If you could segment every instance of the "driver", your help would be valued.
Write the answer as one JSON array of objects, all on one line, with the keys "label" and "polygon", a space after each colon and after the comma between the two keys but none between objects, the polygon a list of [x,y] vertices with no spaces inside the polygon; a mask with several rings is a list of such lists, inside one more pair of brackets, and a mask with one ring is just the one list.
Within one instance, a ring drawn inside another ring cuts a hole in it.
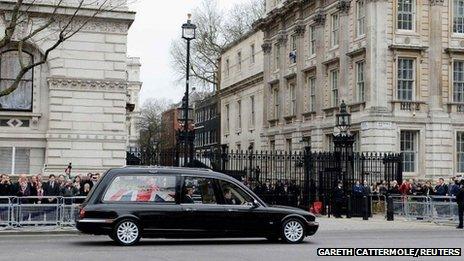
[{"label": "driver", "polygon": [[194,204],[194,201],[192,197],[194,192],[194,190],[193,186],[189,185],[188,184],[185,188],[185,192],[182,199],[182,203],[190,204]]},{"label": "driver", "polygon": [[230,189],[229,188],[225,188],[224,191],[224,196],[225,204],[228,205],[235,205],[237,204],[235,200],[235,199],[232,198],[232,193]]}]

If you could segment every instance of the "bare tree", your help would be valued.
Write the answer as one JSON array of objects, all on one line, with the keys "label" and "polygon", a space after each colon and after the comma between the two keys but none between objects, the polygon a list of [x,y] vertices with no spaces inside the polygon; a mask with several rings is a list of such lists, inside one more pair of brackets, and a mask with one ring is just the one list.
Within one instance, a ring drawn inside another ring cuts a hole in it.
[{"label": "bare tree", "polygon": [[162,138],[163,128],[161,119],[163,112],[172,107],[171,102],[165,99],[148,99],[143,105],[141,109],[141,114],[140,119],[137,126],[140,131],[140,135],[139,142],[140,149],[148,154],[153,154],[159,151],[163,142]]},{"label": "bare tree", "polygon": [[[192,11],[192,20],[198,26],[197,31],[197,38],[192,42],[191,55],[191,81],[200,87],[208,90],[217,83],[217,75],[219,67],[218,60],[223,49],[229,44],[238,39],[252,29],[252,23],[264,14],[264,0],[249,0],[249,2],[236,4],[228,12],[224,12],[218,8],[216,0],[203,0],[200,6]],[[170,51],[171,55],[171,65],[175,72],[179,81],[185,79],[186,53],[186,42],[182,39],[177,39],[172,42]]]},{"label": "bare tree", "polygon": [[[11,10],[1,10],[0,14],[3,24],[0,28],[4,30],[3,35],[0,35],[0,50],[6,49],[18,52],[18,57],[20,69],[11,84],[7,87],[0,91],[0,97],[6,96],[12,93],[18,88],[21,81],[26,74],[32,69],[45,63],[51,52],[80,31],[91,21],[104,12],[113,10],[127,4],[126,0],[104,0],[100,1],[92,0],[50,0],[46,1],[42,0],[17,0],[11,3],[13,6]],[[39,60],[26,59],[23,53],[25,45],[31,42],[48,42]],[[40,16],[34,15],[31,9],[39,4],[43,4],[49,9],[49,13],[45,16]],[[72,12],[68,12],[72,6]]]}]

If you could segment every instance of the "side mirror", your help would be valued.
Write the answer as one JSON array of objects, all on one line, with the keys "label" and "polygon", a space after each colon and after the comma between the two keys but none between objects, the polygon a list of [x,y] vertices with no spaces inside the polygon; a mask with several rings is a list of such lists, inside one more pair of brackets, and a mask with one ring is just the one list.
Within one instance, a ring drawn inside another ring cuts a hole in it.
[{"label": "side mirror", "polygon": [[253,206],[253,208],[258,208],[260,206],[258,201],[256,200],[254,200],[252,204]]}]

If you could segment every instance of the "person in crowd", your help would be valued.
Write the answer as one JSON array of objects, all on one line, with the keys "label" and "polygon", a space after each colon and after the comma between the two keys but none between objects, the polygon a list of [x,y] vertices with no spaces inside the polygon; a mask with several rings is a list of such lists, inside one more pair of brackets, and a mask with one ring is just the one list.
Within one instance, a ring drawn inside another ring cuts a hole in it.
[{"label": "person in crowd", "polygon": [[430,181],[426,181],[425,185],[424,186],[424,190],[423,188],[424,192],[423,191],[424,195],[429,196],[433,195],[434,194],[434,190],[432,186],[432,183]]},{"label": "person in crowd", "polygon": [[333,213],[335,218],[341,218],[342,207],[345,202],[345,195],[342,184],[341,182],[338,182],[337,186],[334,188],[333,193],[334,202]]},{"label": "person in crowd", "polygon": [[398,182],[396,180],[392,180],[394,181],[391,181],[390,188],[388,191],[388,194],[392,195],[396,195],[400,194]]},{"label": "person in crowd", "polygon": [[3,173],[0,177],[0,197],[3,197],[12,196],[13,190],[13,186],[8,175],[4,174]]},{"label": "person in crowd", "polygon": [[434,195],[441,196],[447,196],[448,191],[448,187],[445,183],[443,178],[439,178],[437,182],[437,184],[434,189]]},{"label": "person in crowd", "polygon": [[41,204],[43,200],[44,194],[45,196],[44,190],[42,186],[42,183],[40,182],[38,182],[36,186],[36,195],[37,199],[35,201],[36,204]]},{"label": "person in crowd", "polygon": [[371,187],[369,185],[367,180],[364,180],[363,185],[363,196],[368,196],[370,195],[372,191],[371,192]]},{"label": "person in crowd", "polygon": [[87,196],[91,189],[90,184],[86,183],[83,185],[83,189],[81,195],[82,196]]},{"label": "person in crowd", "polygon": [[464,220],[464,180],[463,178],[460,182],[460,188],[458,192],[456,194],[456,202],[458,205],[458,213],[459,223],[457,227],[458,229],[462,229],[464,228],[463,224],[464,226],[463,218]]},{"label": "person in crowd", "polygon": [[72,199],[69,198],[76,196],[75,195],[78,193],[76,188],[73,185],[72,181],[67,181],[64,186],[64,187],[61,188],[60,192],[60,196],[61,196],[65,198],[65,204],[69,204],[68,205],[72,203]]},{"label": "person in crowd", "polygon": [[378,191],[380,195],[386,195],[388,191],[388,188],[387,183],[384,179],[380,185],[379,184]]},{"label": "person in crowd", "polygon": [[43,189],[44,189],[44,192],[45,196],[49,196],[48,200],[51,204],[51,202],[56,202],[56,199],[52,198],[60,195],[60,187],[56,179],[54,174],[50,174],[52,175],[49,175],[49,179],[48,181],[45,185]]},{"label": "person in crowd", "polygon": [[62,174],[61,174],[59,175],[58,176],[57,181],[59,185],[59,190],[61,191],[65,186],[67,181],[66,180],[66,176]]},{"label": "person in crowd", "polygon": [[412,188],[412,187],[411,183],[407,180],[403,180],[403,181],[400,187],[399,186],[399,191],[402,196],[406,196],[411,194]]},{"label": "person in crowd", "polygon": [[352,189],[353,193],[354,196],[357,197],[362,197],[364,193],[364,188],[360,183],[360,181],[356,181],[356,182]]},{"label": "person in crowd", "polygon": [[456,196],[460,189],[460,182],[458,178],[454,177],[452,178],[452,182],[449,186],[449,190],[448,195],[453,196],[453,197]]},{"label": "person in crowd", "polygon": [[80,175],[77,175],[74,179],[73,186],[76,190],[77,192],[75,196],[81,196],[83,189],[82,179],[81,179]]},{"label": "person in crowd", "polygon": [[[28,182],[26,175],[21,175],[18,181],[18,188],[16,192],[16,196],[19,197],[30,197],[31,195],[31,188],[29,183]],[[21,199],[21,203],[23,204],[27,204],[31,201],[28,199]]]}]

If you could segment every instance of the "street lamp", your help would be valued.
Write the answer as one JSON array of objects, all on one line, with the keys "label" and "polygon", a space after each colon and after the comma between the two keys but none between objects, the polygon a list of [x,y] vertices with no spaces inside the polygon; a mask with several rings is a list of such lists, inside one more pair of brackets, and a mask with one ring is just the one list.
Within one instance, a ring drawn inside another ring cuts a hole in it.
[{"label": "street lamp", "polygon": [[339,129],[342,134],[346,134],[349,129],[350,129],[351,125],[351,114],[347,112],[347,107],[344,101],[343,100],[340,106],[340,110],[336,117],[337,122],[336,123],[337,128]]},{"label": "street lamp", "polygon": [[182,24],[182,38],[187,41],[187,48],[186,71],[186,89],[184,98],[183,103],[184,115],[184,129],[183,127],[184,134],[183,138],[184,138],[185,149],[184,154],[184,166],[188,160],[188,154],[192,160],[193,156],[193,139],[189,138],[189,87],[190,65],[190,41],[196,38],[196,25],[191,23],[191,14],[188,14],[188,18],[187,23]]}]

